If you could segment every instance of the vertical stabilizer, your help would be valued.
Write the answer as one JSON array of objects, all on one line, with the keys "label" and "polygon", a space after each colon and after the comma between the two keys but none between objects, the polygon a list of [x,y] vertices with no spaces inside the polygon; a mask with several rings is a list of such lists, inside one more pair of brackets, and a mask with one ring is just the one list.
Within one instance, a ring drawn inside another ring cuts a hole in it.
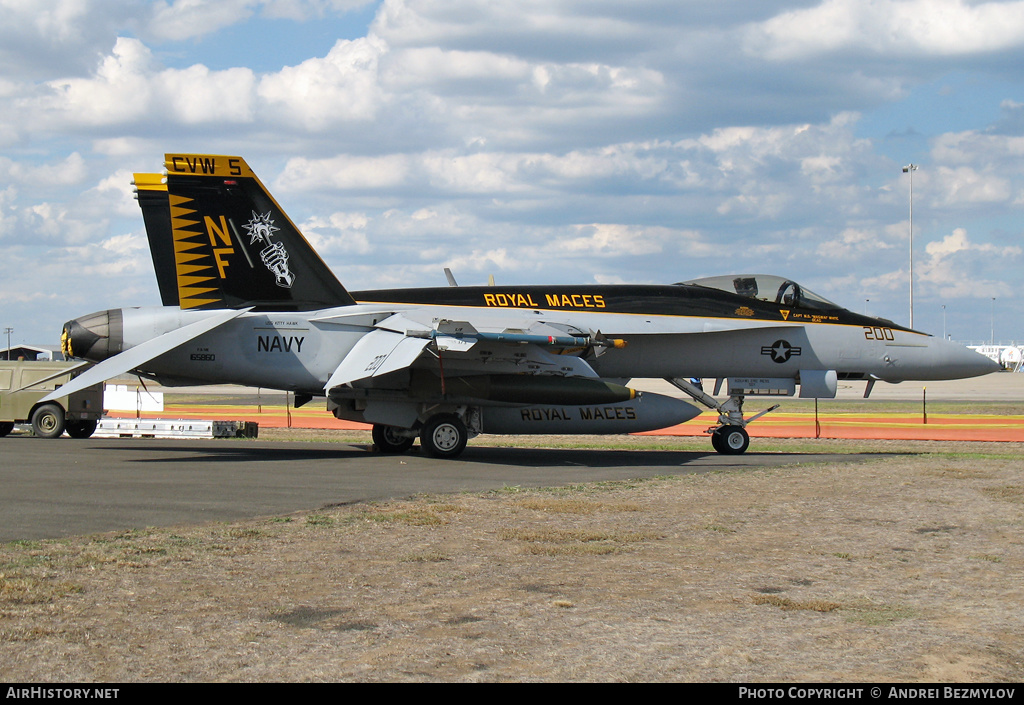
[{"label": "vertical stabilizer", "polygon": [[173,243],[171,235],[170,214],[166,182],[162,174],[149,174],[135,173],[133,182],[137,199],[142,210],[152,258],[163,306],[178,306],[179,302]]},{"label": "vertical stabilizer", "polygon": [[162,242],[152,250],[163,297],[166,262],[173,262],[173,279],[178,305],[184,309],[255,308],[275,310],[310,310],[354,304],[353,300],[241,157],[188,154],[166,154],[166,215],[162,215],[158,188],[139,187],[140,199],[151,243],[156,238]]}]

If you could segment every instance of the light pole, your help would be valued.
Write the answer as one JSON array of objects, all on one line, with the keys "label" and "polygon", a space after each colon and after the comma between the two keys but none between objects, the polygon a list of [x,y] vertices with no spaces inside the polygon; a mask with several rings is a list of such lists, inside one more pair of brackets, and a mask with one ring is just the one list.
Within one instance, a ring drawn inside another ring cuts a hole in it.
[{"label": "light pole", "polygon": [[7,335],[7,340],[8,344],[7,348],[6,359],[10,362],[11,356],[11,334],[14,329],[10,327],[6,327],[5,332]]},{"label": "light pole", "polygon": [[995,297],[991,297],[991,320],[990,341],[990,345],[994,345],[994,303],[996,299]]},{"label": "light pole", "polygon": [[942,305],[943,329],[943,340],[947,339],[946,338],[946,305]]},{"label": "light pole", "polygon": [[910,175],[909,198],[909,306],[909,326],[912,330],[914,326],[914,301],[913,292],[914,288],[913,265],[913,172],[918,169],[918,165],[912,163],[902,168],[903,173],[907,173]]}]

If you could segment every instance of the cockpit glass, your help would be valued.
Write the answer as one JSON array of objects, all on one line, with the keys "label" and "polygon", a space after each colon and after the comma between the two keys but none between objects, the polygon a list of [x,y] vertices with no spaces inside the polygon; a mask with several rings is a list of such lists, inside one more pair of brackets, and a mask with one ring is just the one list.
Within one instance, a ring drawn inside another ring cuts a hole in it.
[{"label": "cockpit glass", "polygon": [[723,291],[758,300],[777,303],[781,305],[817,309],[836,309],[841,307],[791,280],[773,275],[745,275],[716,276],[683,282],[679,284],[705,287]]}]

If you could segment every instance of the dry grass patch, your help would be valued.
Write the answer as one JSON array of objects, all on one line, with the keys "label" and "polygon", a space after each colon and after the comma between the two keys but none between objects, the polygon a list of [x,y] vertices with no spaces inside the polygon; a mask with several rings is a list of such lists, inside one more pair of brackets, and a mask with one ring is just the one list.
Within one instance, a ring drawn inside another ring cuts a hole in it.
[{"label": "dry grass patch", "polygon": [[516,506],[531,510],[554,513],[589,515],[601,512],[641,512],[641,506],[632,502],[604,502],[585,499],[538,497],[530,497],[516,501]]},{"label": "dry grass patch", "polygon": [[868,626],[883,626],[902,621],[921,617],[920,610],[905,605],[885,603],[878,603],[862,600],[843,608],[847,615],[848,620],[862,623]]},{"label": "dry grass patch", "polygon": [[582,529],[539,529],[517,527],[501,529],[498,537],[506,541],[517,541],[522,543],[522,551],[536,555],[604,555],[620,552],[630,545],[661,539],[663,535],[654,532],[617,531]]},{"label": "dry grass patch", "polygon": [[463,507],[455,503],[438,501],[434,498],[427,497],[418,502],[406,501],[400,501],[390,502],[384,505],[373,505],[357,508],[355,516],[359,519],[372,522],[387,524],[391,523],[404,524],[412,526],[440,526],[448,524],[454,515],[464,511]]},{"label": "dry grass patch", "polygon": [[988,487],[981,489],[985,494],[995,499],[1016,503],[1024,503],[1024,487],[1013,485],[1006,485],[1008,486]]},{"label": "dry grass patch", "polygon": [[398,558],[398,562],[409,563],[437,563],[446,562],[452,560],[450,556],[444,554],[439,552],[426,552],[424,553],[407,554]]},{"label": "dry grass patch", "polygon": [[80,593],[84,590],[81,585],[46,577],[39,577],[31,575],[12,575],[0,574],[0,605],[22,605],[51,603],[69,595]]},{"label": "dry grass patch", "polygon": [[951,466],[945,465],[941,467],[928,468],[923,471],[924,475],[946,479],[990,479],[995,476],[989,471],[984,470],[973,465],[969,466]]},{"label": "dry grass patch", "polygon": [[766,604],[775,606],[786,611],[791,611],[802,610],[826,613],[841,609],[841,604],[820,599],[806,600],[795,600],[777,595],[765,594],[752,596],[752,601],[757,605],[762,605]]}]

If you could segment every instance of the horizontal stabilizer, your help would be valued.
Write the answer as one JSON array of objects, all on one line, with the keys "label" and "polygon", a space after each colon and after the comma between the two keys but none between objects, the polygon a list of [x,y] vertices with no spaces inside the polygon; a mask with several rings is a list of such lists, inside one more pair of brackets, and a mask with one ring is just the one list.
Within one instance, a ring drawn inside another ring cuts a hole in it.
[{"label": "horizontal stabilizer", "polygon": [[245,313],[250,309],[222,311],[196,322],[151,339],[103,361],[44,397],[41,402],[51,401],[86,388],[139,367],[149,361]]}]

